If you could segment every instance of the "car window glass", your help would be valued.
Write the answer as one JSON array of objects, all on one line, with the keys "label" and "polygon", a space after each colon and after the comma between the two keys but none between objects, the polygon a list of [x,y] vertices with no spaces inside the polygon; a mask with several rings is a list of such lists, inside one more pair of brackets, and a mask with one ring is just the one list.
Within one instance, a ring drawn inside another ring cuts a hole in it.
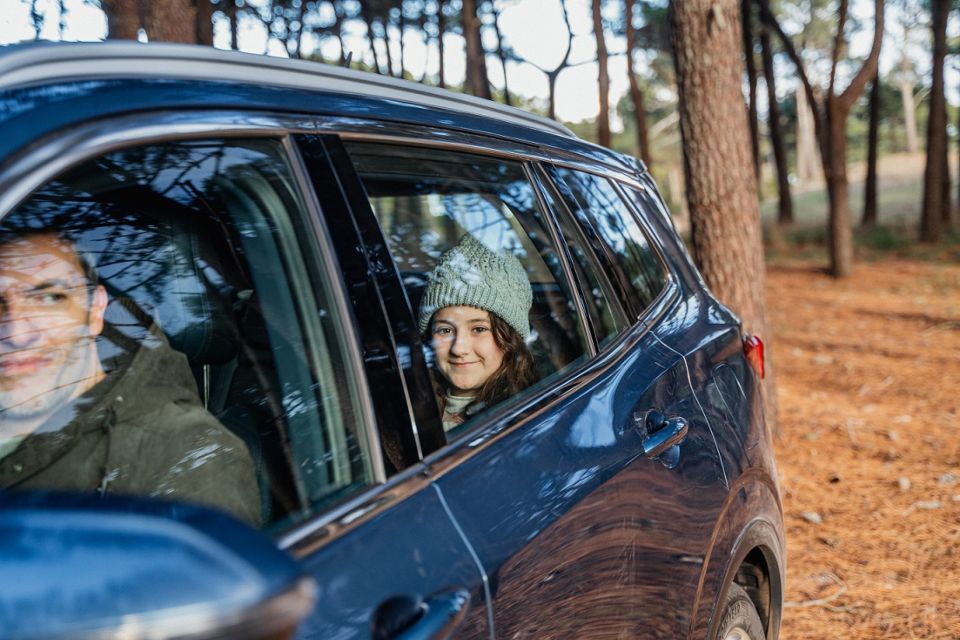
[{"label": "car window glass", "polygon": [[[432,333],[443,305],[456,299],[464,306],[477,306],[494,315],[513,316],[515,327],[529,326],[529,335],[521,338],[533,361],[534,375],[527,381],[541,381],[579,361],[586,352],[586,338],[562,264],[532,186],[521,163],[443,150],[367,143],[347,143],[348,148],[401,275],[414,313],[423,326],[426,357],[438,380],[438,401],[444,411],[447,434],[458,427],[451,422],[449,396],[471,398],[460,417],[467,417],[492,403],[478,400],[479,391],[454,384],[444,372],[443,340],[454,332],[448,327],[442,337]],[[515,259],[523,269],[514,280],[510,265],[490,257],[490,253]],[[438,279],[440,273],[474,273],[463,280]],[[531,302],[523,304],[513,286],[529,289]],[[491,397],[499,401],[516,394],[503,393]],[[484,355],[474,353],[466,359],[482,360]],[[497,267],[476,267],[489,261]],[[458,286],[460,297],[451,297]],[[436,303],[427,314],[423,310]],[[431,285],[431,278],[442,284]]]},{"label": "car window glass", "polygon": [[556,195],[550,185],[545,185],[544,195],[547,205],[555,212],[560,230],[570,255],[573,268],[580,286],[587,312],[600,345],[602,346],[611,340],[629,325],[624,311],[617,301],[608,277],[598,263],[589,242],[582,229],[577,226],[562,206],[558,203]]},{"label": "car window glass", "polygon": [[626,304],[632,305],[635,311],[640,312],[649,305],[664,287],[666,280],[664,269],[633,213],[619,195],[609,180],[595,175],[566,168],[555,168],[553,172],[560,182],[560,189],[563,196],[583,227],[590,229],[597,234],[613,265],[613,273]]},{"label": "car window glass", "polygon": [[332,311],[330,284],[315,271],[317,247],[298,232],[302,204],[280,141],[173,142],[117,151],[85,163],[44,186],[0,223],[0,448],[0,487],[57,489],[143,495],[205,503],[277,530],[372,482],[371,456],[360,429],[360,394],[352,374],[342,322]]}]

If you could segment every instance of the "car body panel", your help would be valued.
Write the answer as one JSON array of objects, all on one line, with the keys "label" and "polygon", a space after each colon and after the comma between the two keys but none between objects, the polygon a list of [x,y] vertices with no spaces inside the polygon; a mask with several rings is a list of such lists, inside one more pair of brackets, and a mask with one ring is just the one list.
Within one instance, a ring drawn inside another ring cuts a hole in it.
[{"label": "car body panel", "polygon": [[[292,135],[291,152],[303,161],[306,183],[329,234],[357,331],[381,438],[396,434],[395,477],[276,538],[320,584],[318,605],[301,630],[301,638],[369,638],[375,608],[394,595],[428,598],[464,587],[471,604],[459,633],[463,637],[618,637],[705,638],[716,628],[718,603],[744,560],[759,553],[768,565],[772,604],[767,627],[771,637],[778,631],[784,569],[783,522],[772,451],[755,375],[742,354],[740,320],[711,295],[678,237],[652,179],[639,161],[543,128],[450,104],[427,104],[411,89],[410,100],[212,78],[89,78],[20,86],[0,91],[0,216],[34,188],[32,175],[62,159],[63,146],[93,125],[109,130],[113,123],[145,121],[142,138],[217,135],[195,124],[218,113],[222,135]],[[668,290],[653,310],[595,356],[520,399],[493,410],[463,436],[445,446],[426,406],[429,400],[409,306],[387,250],[364,207],[362,190],[339,146],[338,136],[460,146],[537,162],[546,158],[617,178],[672,272]],[[650,408],[687,419],[689,430],[674,468],[643,456],[644,415]],[[150,133],[151,118],[165,118],[169,126]]]}]

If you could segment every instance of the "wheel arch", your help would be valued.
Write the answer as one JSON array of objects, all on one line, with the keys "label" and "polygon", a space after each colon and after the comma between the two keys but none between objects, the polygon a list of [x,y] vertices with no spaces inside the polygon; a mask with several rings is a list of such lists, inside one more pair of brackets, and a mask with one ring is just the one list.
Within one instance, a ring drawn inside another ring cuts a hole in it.
[{"label": "wheel arch", "polygon": [[783,605],[786,564],[782,510],[776,486],[755,467],[741,475],[731,488],[728,500],[717,523],[701,575],[701,583],[694,605],[689,638],[713,639],[721,622],[722,608],[730,584],[736,583],[745,588],[758,611],[768,640],[778,638]]}]

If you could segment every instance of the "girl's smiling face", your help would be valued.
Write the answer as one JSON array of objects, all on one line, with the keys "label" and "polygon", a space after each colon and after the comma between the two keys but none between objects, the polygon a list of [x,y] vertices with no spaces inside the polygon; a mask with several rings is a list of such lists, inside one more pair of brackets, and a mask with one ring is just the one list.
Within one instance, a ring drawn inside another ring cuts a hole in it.
[{"label": "girl's smiling face", "polygon": [[488,311],[470,306],[448,306],[437,311],[432,320],[432,343],[440,370],[451,385],[450,391],[453,395],[474,396],[480,388],[501,367],[504,353],[495,340]]}]

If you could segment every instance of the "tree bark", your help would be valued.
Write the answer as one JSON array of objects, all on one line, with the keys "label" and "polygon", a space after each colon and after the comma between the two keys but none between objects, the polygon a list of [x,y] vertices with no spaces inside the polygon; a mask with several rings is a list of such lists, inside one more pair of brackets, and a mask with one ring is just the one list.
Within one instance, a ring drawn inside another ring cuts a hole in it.
[{"label": "tree bark", "polygon": [[801,87],[794,92],[797,106],[797,170],[799,179],[805,184],[816,180],[821,176],[822,168],[818,159],[818,147],[814,122],[814,116],[807,101],[806,91]]},{"label": "tree bark", "polygon": [[439,66],[438,71],[438,85],[441,89],[446,87],[445,80],[444,41],[444,37],[446,30],[446,18],[444,12],[444,7],[447,0],[437,0],[437,25],[438,33],[437,37],[438,53],[439,58],[438,62]]},{"label": "tree bark", "polygon": [[608,59],[601,13],[601,0],[592,0],[593,28],[597,50],[599,101],[599,111],[597,125],[598,143],[605,147],[611,147],[611,134],[609,120],[609,84]]},{"label": "tree bark", "polygon": [[482,44],[481,31],[481,23],[478,13],[478,8],[476,0],[462,0],[462,27],[465,41],[466,53],[466,85],[472,95],[488,99],[492,99],[486,66],[485,51]]},{"label": "tree bark", "polygon": [[904,116],[904,123],[906,135],[906,141],[907,151],[911,153],[917,153],[919,150],[919,143],[917,131],[916,114],[916,105],[913,86],[911,82],[902,82],[900,85],[901,98],[903,106]]},{"label": "tree bark", "polygon": [[865,228],[871,228],[876,225],[878,216],[877,205],[877,192],[878,130],[879,120],[880,100],[879,71],[874,76],[871,87],[869,106],[868,150],[864,197],[864,208],[861,222],[861,226]]},{"label": "tree bark", "polygon": [[223,9],[230,23],[230,39],[231,50],[239,50],[239,44],[238,40],[239,36],[238,31],[239,25],[237,8],[236,4],[236,0],[224,0]]},{"label": "tree bark", "polygon": [[[694,254],[712,291],[740,315],[746,331],[760,336],[770,348],[772,338],[766,313],[765,271],[756,178],[750,155],[749,127],[745,115],[741,86],[743,76],[741,26],[738,0],[675,0],[670,3],[670,18],[673,34],[687,198],[690,214]],[[770,366],[763,389],[768,423],[775,431],[776,419],[775,373]]]},{"label": "tree bark", "polygon": [[365,25],[367,37],[368,47],[372,57],[374,70],[377,73],[382,75],[384,72],[381,65],[380,58],[375,46],[376,37],[374,31],[374,19],[370,7],[365,3],[360,3],[360,10],[361,18]]},{"label": "tree bark", "polygon": [[101,6],[107,17],[108,29],[108,39],[122,39],[137,40],[141,22],[139,0],[101,0]]},{"label": "tree bark", "polygon": [[196,40],[197,44],[209,46],[213,46],[213,21],[214,7],[210,0],[196,0]]},{"label": "tree bark", "polygon": [[814,121],[829,197],[828,248],[830,259],[829,272],[835,277],[847,277],[853,270],[853,238],[848,205],[846,159],[845,122],[855,102],[863,92],[868,81],[876,72],[882,40],[884,17],[884,0],[875,0],[874,35],[870,53],[844,91],[838,94],[835,89],[841,51],[845,49],[844,30],[848,13],[848,0],[841,0],[838,9],[837,29],[834,40],[829,83],[824,105],[818,104],[816,94],[793,42],[783,31],[770,9],[769,0],[759,0],[764,22],[777,33],[785,52],[795,65],[809,104],[814,113]]},{"label": "tree bark", "polygon": [[636,43],[636,32],[633,25],[634,5],[634,0],[625,0],[625,21],[627,45],[627,68],[631,99],[633,106],[637,143],[637,153],[648,169],[652,166],[652,159],[649,144],[648,128],[646,121],[646,114],[644,93],[638,81],[634,66],[634,54],[637,48]]},{"label": "tree bark", "polygon": [[942,210],[945,205],[943,198],[945,176],[944,172],[946,114],[944,90],[944,63],[946,52],[946,25],[949,12],[949,0],[933,0],[931,11],[931,25],[933,33],[932,80],[928,121],[927,152],[920,231],[920,240],[924,242],[937,242],[941,240],[943,214]]},{"label": "tree bark", "polygon": [[761,176],[759,141],[759,120],[757,102],[757,74],[754,51],[754,40],[752,26],[752,0],[741,0],[742,37],[748,87],[748,101],[747,106],[748,120],[750,128],[752,157],[755,173],[759,183]]},{"label": "tree bark", "polygon": [[763,63],[763,68],[768,100],[768,124],[771,142],[773,148],[776,167],[778,191],[778,224],[783,225],[792,224],[794,220],[792,202],[789,181],[789,170],[787,157],[780,120],[781,115],[776,92],[775,76],[771,46],[768,27],[763,27],[760,33],[761,51]]},{"label": "tree bark", "polygon": [[191,0],[152,0],[146,3],[147,8],[144,23],[145,30],[150,41],[172,42],[192,44],[197,44],[197,11]]}]

